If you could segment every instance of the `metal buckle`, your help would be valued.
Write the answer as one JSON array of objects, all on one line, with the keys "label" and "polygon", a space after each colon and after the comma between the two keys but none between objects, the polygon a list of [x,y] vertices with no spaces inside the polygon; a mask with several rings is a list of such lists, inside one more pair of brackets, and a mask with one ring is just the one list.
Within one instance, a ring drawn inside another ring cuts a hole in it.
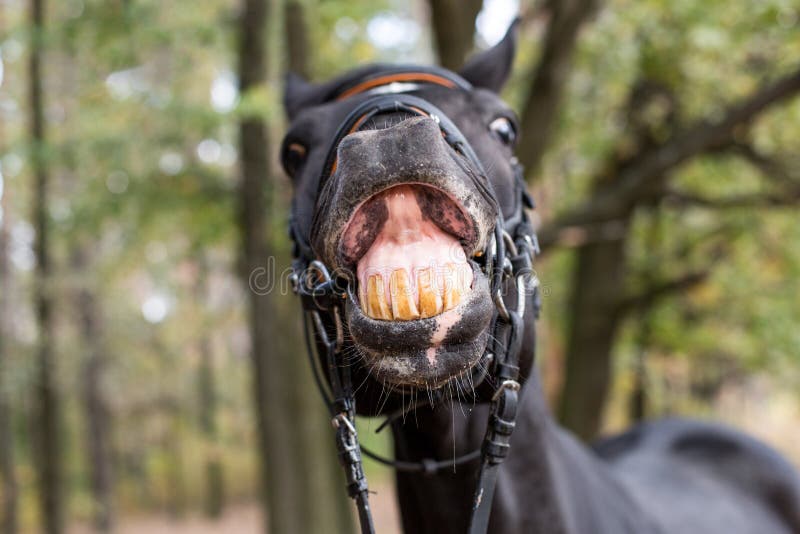
[{"label": "metal buckle", "polygon": [[493,296],[493,301],[497,310],[500,315],[505,321],[509,321],[510,317],[508,310],[503,300],[500,287],[498,287]]},{"label": "metal buckle", "polygon": [[516,277],[517,297],[517,313],[520,317],[520,318],[524,317],[527,296],[526,285],[524,277],[524,274],[521,274]]},{"label": "metal buckle", "polygon": [[509,233],[504,229],[502,231],[502,236],[507,250],[511,251],[512,256],[518,256],[518,251],[516,245],[513,239]]},{"label": "metal buckle", "polygon": [[[336,336],[331,350],[338,351],[342,348],[344,341],[344,337],[343,326],[338,306],[333,308],[334,323],[336,332]],[[312,319],[316,327],[317,334],[320,338],[322,342],[326,347],[330,347],[331,343],[325,330],[319,311],[315,310],[311,310]]]},{"label": "metal buckle", "polygon": [[314,260],[309,263],[305,273],[306,282],[306,286],[313,289],[313,288],[308,282],[308,277],[312,271],[317,271],[322,277],[322,283],[329,282],[331,279],[330,274],[327,268],[320,260]]},{"label": "metal buckle", "polygon": [[531,258],[532,260],[541,253],[540,246],[538,240],[538,236],[535,234],[526,234],[522,237],[528,244],[530,248]]},{"label": "metal buckle", "polygon": [[519,383],[515,380],[509,379],[502,382],[500,386],[495,392],[492,397],[492,402],[497,402],[501,394],[506,390],[515,391],[519,391],[521,387]]},{"label": "metal buckle", "polygon": [[334,429],[339,429],[342,424],[346,425],[345,426],[352,435],[356,435],[356,430],[349,417],[346,413],[342,412],[337,414],[331,419],[331,423]]}]

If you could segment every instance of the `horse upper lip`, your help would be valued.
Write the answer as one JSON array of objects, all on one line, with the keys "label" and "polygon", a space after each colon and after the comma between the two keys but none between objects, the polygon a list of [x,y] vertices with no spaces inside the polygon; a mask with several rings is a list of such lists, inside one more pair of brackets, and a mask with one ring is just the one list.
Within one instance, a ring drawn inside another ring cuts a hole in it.
[{"label": "horse upper lip", "polygon": [[[460,156],[443,140],[438,125],[430,119],[412,118],[386,129],[358,131],[348,135],[339,145],[336,171],[325,182],[319,194],[311,231],[313,250],[322,261],[337,268],[352,268],[366,252],[382,227],[380,207],[369,206],[376,195],[397,186],[413,186],[422,200],[436,206],[454,206],[458,208],[443,211],[454,217],[444,219],[437,216],[431,217],[444,231],[456,237],[469,256],[485,246],[488,234],[496,219],[497,207],[478,185]],[[376,210],[370,217],[358,218],[370,209]]]},{"label": "horse upper lip", "polygon": [[428,222],[428,235],[435,232],[434,225],[445,234],[449,234],[457,240],[467,255],[472,256],[478,239],[475,224],[466,209],[448,193],[441,188],[413,182],[395,184],[371,195],[359,204],[345,224],[340,238],[339,249],[340,263],[344,266],[353,266],[364,256],[388,224],[392,225],[396,238],[402,238],[399,233],[404,231],[408,240],[413,240],[413,233],[424,232],[423,226]]},{"label": "horse upper lip", "polygon": [[472,285],[472,275],[463,246],[465,242],[475,242],[475,228],[462,208],[445,193],[427,186],[404,184],[389,188],[369,197],[350,218],[342,235],[340,250],[344,265],[354,265],[359,288],[358,295],[362,310],[372,318],[386,320],[410,320],[434,316],[457,306]]}]

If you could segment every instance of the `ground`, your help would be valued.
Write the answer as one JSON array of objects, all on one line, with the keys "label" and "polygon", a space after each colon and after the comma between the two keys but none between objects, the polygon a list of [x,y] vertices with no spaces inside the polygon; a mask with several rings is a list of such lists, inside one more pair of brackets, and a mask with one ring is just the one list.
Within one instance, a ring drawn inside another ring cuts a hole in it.
[{"label": "ground", "polygon": [[[116,534],[261,534],[261,516],[257,503],[229,505],[221,519],[214,521],[198,515],[177,519],[162,515],[152,515],[122,518],[118,526],[115,530]],[[381,534],[400,534],[399,519],[395,498],[393,484],[386,482],[376,486],[375,491],[370,500],[372,507],[376,526]],[[85,526],[75,526],[69,529],[68,534],[93,534],[93,531]]]}]

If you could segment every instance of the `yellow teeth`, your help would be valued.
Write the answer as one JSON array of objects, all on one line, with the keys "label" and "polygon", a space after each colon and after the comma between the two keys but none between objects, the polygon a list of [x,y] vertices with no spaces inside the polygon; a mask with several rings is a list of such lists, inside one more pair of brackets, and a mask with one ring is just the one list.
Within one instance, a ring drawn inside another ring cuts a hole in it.
[{"label": "yellow teeth", "polygon": [[410,283],[408,274],[404,268],[393,271],[390,277],[390,285],[393,317],[397,320],[410,320],[419,318],[419,312],[416,305],[413,291]]},{"label": "yellow teeth", "polygon": [[444,273],[444,309],[450,309],[458,305],[461,299],[459,277],[459,272],[452,263],[448,263],[445,268]]},{"label": "yellow teeth", "polygon": [[464,271],[470,267],[466,264],[448,263],[440,268],[429,267],[414,271],[416,275],[413,280],[406,269],[395,269],[389,276],[388,292],[384,280],[380,274],[369,275],[365,284],[361,284],[360,297],[363,312],[373,319],[388,320],[411,320],[436,316],[459,305],[470,286],[468,273]]},{"label": "yellow teeth", "polygon": [[367,314],[371,317],[378,319],[391,320],[392,314],[387,302],[385,287],[381,275],[378,274],[369,276],[367,291]]},{"label": "yellow teeth", "polygon": [[443,308],[442,298],[439,293],[432,285],[434,279],[431,267],[418,272],[417,276],[419,305],[420,317],[425,318],[437,315],[442,312]]}]

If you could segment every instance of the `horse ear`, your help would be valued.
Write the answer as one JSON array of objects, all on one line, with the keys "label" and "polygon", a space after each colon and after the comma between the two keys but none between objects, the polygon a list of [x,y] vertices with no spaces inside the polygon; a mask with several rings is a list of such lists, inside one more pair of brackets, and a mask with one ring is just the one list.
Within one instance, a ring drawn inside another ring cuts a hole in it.
[{"label": "horse ear", "polygon": [[286,114],[290,121],[294,119],[299,112],[304,108],[318,103],[324,99],[327,88],[307,81],[299,75],[289,71],[286,76],[283,100],[284,107]]},{"label": "horse ear", "polygon": [[518,16],[510,25],[504,37],[497,45],[470,58],[458,73],[474,86],[484,88],[499,94],[510,74],[516,49],[517,35],[520,20]]}]

